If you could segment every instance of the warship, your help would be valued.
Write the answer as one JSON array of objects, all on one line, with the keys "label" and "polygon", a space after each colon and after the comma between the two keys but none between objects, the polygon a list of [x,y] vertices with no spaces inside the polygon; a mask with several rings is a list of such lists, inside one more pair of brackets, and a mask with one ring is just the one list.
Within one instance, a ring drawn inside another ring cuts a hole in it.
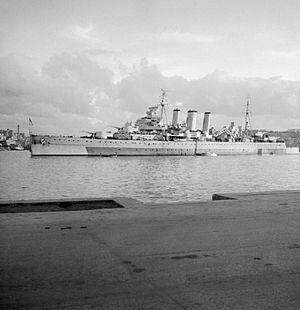
[{"label": "warship", "polygon": [[186,121],[180,123],[180,108],[173,109],[172,121],[169,125],[167,121],[166,105],[167,105],[166,99],[167,90],[161,89],[162,93],[158,104],[148,108],[146,115],[138,119],[134,122],[126,122],[124,126],[119,128],[111,136],[107,136],[104,132],[88,132],[88,135],[78,137],[70,136],[39,135],[30,133],[30,151],[32,156],[72,156],[101,156],[105,157],[120,156],[188,156],[247,155],[256,154],[260,155],[267,154],[284,154],[286,150],[285,142],[276,137],[271,137],[265,133],[258,133],[250,136],[249,98],[247,102],[245,117],[245,125],[236,127],[233,121],[228,127],[217,130],[210,128],[210,112],[204,112],[203,123],[202,129],[196,129],[197,114],[197,110],[188,110]]}]

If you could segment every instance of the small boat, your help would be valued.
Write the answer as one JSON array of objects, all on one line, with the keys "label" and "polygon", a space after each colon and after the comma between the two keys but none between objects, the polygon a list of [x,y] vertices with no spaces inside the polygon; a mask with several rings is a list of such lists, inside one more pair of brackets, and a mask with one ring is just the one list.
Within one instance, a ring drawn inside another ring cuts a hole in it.
[{"label": "small boat", "polygon": [[117,154],[100,154],[100,157],[117,157]]},{"label": "small boat", "polygon": [[10,145],[10,149],[16,151],[24,151],[24,148],[22,146],[18,145]]},{"label": "small boat", "polygon": [[201,156],[209,156],[214,157],[218,155],[216,153],[207,151],[208,152],[201,153],[196,155]]}]

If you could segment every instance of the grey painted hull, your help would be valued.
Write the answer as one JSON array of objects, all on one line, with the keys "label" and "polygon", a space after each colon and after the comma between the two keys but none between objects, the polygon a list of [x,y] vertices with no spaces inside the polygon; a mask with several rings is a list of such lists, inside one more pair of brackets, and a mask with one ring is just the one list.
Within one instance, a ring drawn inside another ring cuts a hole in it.
[{"label": "grey painted hull", "polygon": [[271,143],[235,142],[213,142],[191,141],[151,141],[129,140],[99,139],[72,138],[53,136],[32,136],[31,153],[34,156],[53,156],[57,155],[68,156],[72,155],[77,156],[157,156],[179,156],[206,155],[210,153],[214,153],[218,155],[234,155],[267,154],[284,154],[286,150],[285,142]]}]

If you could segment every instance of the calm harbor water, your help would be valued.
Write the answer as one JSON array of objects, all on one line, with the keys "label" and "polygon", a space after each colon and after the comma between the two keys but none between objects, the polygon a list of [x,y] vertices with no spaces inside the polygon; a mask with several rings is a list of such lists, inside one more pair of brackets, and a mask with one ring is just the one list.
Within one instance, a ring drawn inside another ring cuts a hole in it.
[{"label": "calm harbor water", "polygon": [[245,192],[271,190],[300,189],[300,156],[296,155],[268,156],[236,156],[202,157],[129,157],[106,158],[98,157],[31,157],[29,152],[8,152],[2,151],[0,155],[0,200],[15,199],[25,199],[73,197],[131,197],[142,201],[155,203],[185,201],[210,200],[213,193],[228,192]]}]

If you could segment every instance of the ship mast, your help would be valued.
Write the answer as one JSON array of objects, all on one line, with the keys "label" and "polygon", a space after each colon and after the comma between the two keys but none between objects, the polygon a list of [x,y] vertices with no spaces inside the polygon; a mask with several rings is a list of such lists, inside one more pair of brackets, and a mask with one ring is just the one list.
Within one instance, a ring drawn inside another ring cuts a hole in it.
[{"label": "ship mast", "polygon": [[166,125],[168,125],[168,123],[166,111],[165,107],[167,103],[166,104],[167,99],[166,97],[168,90],[161,88],[162,93],[160,97],[161,98],[160,102],[161,110],[161,114],[160,118],[162,121],[165,116],[166,121]]},{"label": "ship mast", "polygon": [[250,100],[248,95],[247,103],[246,103],[245,120],[244,134],[247,139],[249,135],[250,125],[250,113],[249,109],[250,105]]}]

